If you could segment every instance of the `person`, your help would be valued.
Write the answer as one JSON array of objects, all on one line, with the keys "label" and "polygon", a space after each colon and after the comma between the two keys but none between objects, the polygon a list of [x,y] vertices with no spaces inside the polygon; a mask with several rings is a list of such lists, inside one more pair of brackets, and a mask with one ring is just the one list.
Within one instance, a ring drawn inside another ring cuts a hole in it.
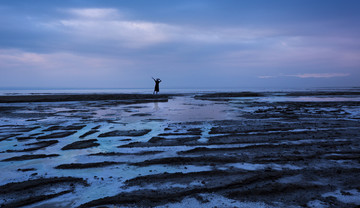
[{"label": "person", "polygon": [[155,82],[155,86],[153,94],[156,94],[154,93],[158,94],[159,92],[159,84],[161,81],[159,78],[155,79],[152,77],[152,78]]}]

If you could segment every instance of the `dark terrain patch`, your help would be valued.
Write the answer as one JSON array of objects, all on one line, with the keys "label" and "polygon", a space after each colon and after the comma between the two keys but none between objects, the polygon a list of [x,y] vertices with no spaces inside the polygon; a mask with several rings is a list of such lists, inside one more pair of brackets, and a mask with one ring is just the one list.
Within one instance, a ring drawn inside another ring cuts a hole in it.
[{"label": "dark terrain patch", "polygon": [[34,146],[36,147],[27,148],[19,150],[8,150],[5,152],[28,152],[37,150],[48,147],[49,146],[50,146],[59,142],[58,140],[46,140],[48,141],[43,141],[31,143],[25,144],[25,146]]},{"label": "dark terrain patch", "polygon": [[48,131],[63,130],[80,130],[86,126],[87,125],[75,125],[65,126],[61,126],[55,125],[57,126],[52,126],[42,131]]},{"label": "dark terrain patch", "polygon": [[55,169],[80,169],[95,168],[108,166],[120,164],[125,164],[121,162],[104,161],[104,162],[86,163],[79,163],[63,164],[56,166]]},{"label": "dark terrain patch", "polygon": [[57,132],[42,136],[37,137],[38,140],[46,139],[59,138],[63,138],[74,134],[78,131],[64,131],[60,132]]},{"label": "dark terrain patch", "polygon": [[66,94],[58,95],[28,95],[6,96],[0,96],[0,103],[8,103],[31,102],[54,102],[77,101],[102,101],[100,100],[109,101],[115,101],[119,103],[128,104],[144,103],[151,102],[167,102],[169,97],[175,95],[169,95],[164,94],[160,95],[155,95],[157,96],[146,94]]},{"label": "dark terrain patch", "polygon": [[209,186],[204,181],[204,186],[191,187],[187,188],[173,188],[170,190],[161,189],[155,190],[148,190],[144,189],[126,193],[121,193],[112,197],[106,197],[86,203],[80,206],[81,207],[93,206],[108,205],[115,205],[140,206],[157,206],[173,202],[179,202],[184,198],[188,196],[193,196],[200,193],[209,193],[220,192],[239,187],[243,187],[256,181],[261,180],[274,180],[281,177],[281,173],[275,172],[269,172],[261,176],[253,175],[251,176],[243,177],[237,180],[225,181],[219,183],[219,181]]},{"label": "dark terrain patch", "polygon": [[62,150],[79,149],[83,149],[93,147],[99,146],[101,144],[96,143],[97,139],[91,139],[89,140],[77,141],[67,145],[60,149]]},{"label": "dark terrain patch", "polygon": [[195,98],[199,99],[214,98],[221,98],[238,97],[257,97],[264,96],[264,94],[255,92],[228,92],[226,93],[212,93],[200,95],[196,95]]},{"label": "dark terrain patch", "polygon": [[119,146],[118,145],[119,148],[126,147],[143,147],[162,146],[170,146],[189,145],[187,146],[201,145],[202,143],[198,141],[201,137],[197,136],[192,136],[194,137],[188,136],[190,137],[181,137],[173,138],[169,139],[164,137],[153,137],[147,142],[134,142],[127,144]]},{"label": "dark terrain patch", "polygon": [[89,186],[87,182],[81,178],[67,177],[55,177],[53,178],[42,178],[20,182],[16,182],[10,183],[0,186],[0,199],[2,199],[2,207],[6,207],[8,208],[24,206],[29,205],[59,196],[64,194],[74,192],[75,188],[74,184],[85,186]]},{"label": "dark terrain patch", "polygon": [[214,165],[218,163],[225,164],[227,163],[244,162],[246,158],[236,157],[222,157],[204,156],[200,156],[198,157],[173,157],[163,158],[148,160],[141,162],[133,163],[129,163],[132,165],[141,166],[145,166],[159,164],[164,164],[172,166],[175,165]]},{"label": "dark terrain patch", "polygon": [[27,155],[17,156],[1,160],[4,161],[21,161],[26,160],[39,159],[43,158],[56,157],[60,155],[58,154],[47,154],[49,155],[43,154],[35,154],[31,155]]},{"label": "dark terrain patch", "polygon": [[2,136],[0,137],[0,141],[3,141],[8,139],[14,137],[21,135],[22,134],[8,134],[10,135]]},{"label": "dark terrain patch", "polygon": [[150,116],[153,114],[147,113],[137,113],[130,115],[133,116],[138,116],[141,117]]},{"label": "dark terrain patch", "polygon": [[85,138],[85,137],[93,134],[99,132],[99,130],[93,129],[89,131],[78,137],[81,138]]},{"label": "dark terrain patch", "polygon": [[34,171],[37,169],[33,168],[21,168],[23,169],[20,168],[18,169],[17,170],[17,171],[26,172],[30,171]]},{"label": "dark terrain patch", "polygon": [[151,131],[151,129],[144,129],[142,130],[116,130],[109,132],[101,134],[97,137],[107,137],[124,136],[141,136],[145,135]]},{"label": "dark terrain patch", "polygon": [[103,152],[91,154],[88,155],[90,156],[115,156],[132,155],[149,155],[156,154],[164,152],[165,151],[142,151],[140,152],[129,153],[117,152]]},{"label": "dark terrain patch", "polygon": [[17,137],[15,138],[19,141],[24,141],[29,140],[37,138],[33,136],[23,136],[21,137]]}]

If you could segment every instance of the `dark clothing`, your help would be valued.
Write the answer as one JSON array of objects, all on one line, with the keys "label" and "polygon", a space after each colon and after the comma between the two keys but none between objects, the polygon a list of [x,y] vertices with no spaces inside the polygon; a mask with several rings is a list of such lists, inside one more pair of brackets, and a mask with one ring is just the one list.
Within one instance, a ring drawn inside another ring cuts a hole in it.
[{"label": "dark clothing", "polygon": [[153,94],[158,94],[159,92],[159,83],[162,81],[158,78],[156,79],[153,78],[153,79],[155,82],[155,86]]},{"label": "dark clothing", "polygon": [[155,87],[154,91],[157,92],[159,92],[159,83],[162,81],[158,80],[155,80]]}]

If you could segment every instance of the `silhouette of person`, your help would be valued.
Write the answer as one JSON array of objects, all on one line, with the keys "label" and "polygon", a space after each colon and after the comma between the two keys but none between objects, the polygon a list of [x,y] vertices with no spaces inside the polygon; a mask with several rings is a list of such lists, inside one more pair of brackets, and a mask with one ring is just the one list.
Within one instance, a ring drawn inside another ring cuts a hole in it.
[{"label": "silhouette of person", "polygon": [[152,78],[155,82],[155,86],[153,94],[158,94],[159,92],[159,84],[161,81],[159,78],[155,79],[152,77]]}]

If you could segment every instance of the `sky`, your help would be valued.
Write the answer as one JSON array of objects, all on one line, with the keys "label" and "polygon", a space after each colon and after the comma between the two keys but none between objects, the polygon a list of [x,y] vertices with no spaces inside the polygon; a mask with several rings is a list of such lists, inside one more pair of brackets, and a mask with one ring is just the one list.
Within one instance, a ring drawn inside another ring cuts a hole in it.
[{"label": "sky", "polygon": [[360,85],[360,0],[328,0],[324,1],[300,0],[144,0],[0,0],[0,88],[152,88],[154,83],[151,77],[162,78],[161,88],[188,88],[193,89],[216,88],[297,88],[322,87],[348,87]]}]

